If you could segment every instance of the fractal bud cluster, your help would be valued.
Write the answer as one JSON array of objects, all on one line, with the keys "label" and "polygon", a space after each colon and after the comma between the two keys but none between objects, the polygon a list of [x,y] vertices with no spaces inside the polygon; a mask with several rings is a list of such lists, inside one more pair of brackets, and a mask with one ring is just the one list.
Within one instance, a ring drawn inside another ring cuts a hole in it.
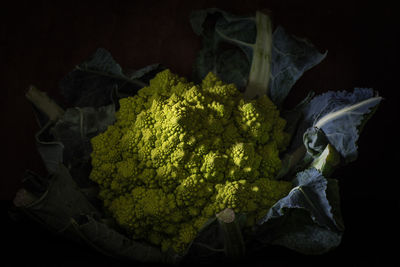
[{"label": "fractal bud cluster", "polygon": [[91,179],[100,185],[100,196],[106,207],[113,215],[121,226],[135,239],[144,239],[155,245],[161,245],[163,252],[171,248],[178,253],[184,251],[189,243],[193,241],[204,224],[216,214],[227,208],[231,208],[238,213],[247,213],[247,227],[253,226],[256,220],[260,219],[276,201],[286,195],[293,185],[289,182],[273,180],[277,173],[282,168],[279,153],[288,145],[288,136],[284,131],[286,121],[279,116],[279,111],[266,95],[255,100],[245,100],[234,84],[225,84],[210,72],[198,86],[166,70],[157,74],[147,87],[140,89],[136,96],[119,99],[120,108],[116,114],[116,122],[91,140],[93,146]]}]

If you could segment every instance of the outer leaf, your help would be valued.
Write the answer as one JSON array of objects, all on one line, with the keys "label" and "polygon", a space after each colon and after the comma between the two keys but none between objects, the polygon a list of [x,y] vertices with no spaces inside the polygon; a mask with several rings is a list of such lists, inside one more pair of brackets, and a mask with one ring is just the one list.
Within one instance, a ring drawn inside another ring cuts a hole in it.
[{"label": "outer leaf", "polygon": [[16,207],[25,207],[30,205],[36,201],[44,195],[48,188],[49,183],[48,179],[44,178],[37,174],[29,170],[26,170],[22,182],[22,187],[16,194],[14,198],[13,202]]},{"label": "outer leaf", "polygon": [[50,177],[49,184],[47,189],[38,200],[26,206],[21,207],[31,215],[37,219],[42,223],[57,232],[61,232],[69,227],[70,223],[70,219],[78,216],[82,214],[90,214],[94,216],[100,216],[100,214],[86,198],[77,186],[70,175],[67,168],[64,165],[60,164],[57,172]]},{"label": "outer leaf", "polygon": [[303,118],[303,116],[302,112],[306,106],[307,106],[314,96],[314,92],[310,92],[305,98],[292,109],[290,110],[282,110],[281,113],[281,117],[285,119],[287,123],[285,128],[285,132],[289,134],[291,138],[292,137],[296,134],[296,131],[299,125],[299,124]]},{"label": "outer leaf", "polygon": [[[305,145],[310,153],[317,152],[322,152],[325,146],[316,147],[312,144],[319,143],[325,143],[324,138],[335,147],[335,148],[347,162],[355,160],[357,156],[357,147],[356,143],[359,136],[359,130],[366,121],[369,116],[381,101],[383,97],[375,96],[373,89],[359,88],[355,88],[352,93],[344,91],[336,92],[331,91],[316,97],[311,101],[304,111],[305,117],[299,133],[301,135],[301,130],[310,127],[304,135]],[[313,142],[308,141],[314,139]]]},{"label": "outer leaf", "polygon": [[195,33],[203,37],[203,48],[199,51],[194,68],[194,81],[199,82],[211,71],[224,81],[230,83],[235,83],[239,88],[243,88],[247,85],[247,81],[250,69],[252,56],[252,50],[251,45],[255,42],[256,34],[256,30],[253,16],[244,17],[236,16],[216,8],[194,11],[191,15],[190,22]]},{"label": "outer leaf", "polygon": [[271,76],[269,88],[270,97],[273,102],[278,105],[282,104],[284,100],[297,80],[302,76],[304,72],[310,69],[321,62],[326,57],[327,53],[322,54],[318,52],[314,45],[310,43],[307,39],[301,38],[291,35],[285,31],[283,27],[278,26],[274,32],[273,37],[272,57]]},{"label": "outer leaf", "polygon": [[[211,71],[221,78],[224,82],[236,84],[239,89],[244,89],[247,85],[252,64],[255,45],[257,38],[257,28],[255,16],[236,16],[224,11],[213,8],[193,12],[191,16],[191,24],[195,33],[202,36],[203,43],[203,47],[199,52],[194,67],[194,79],[199,82]],[[271,72],[264,75],[270,75],[269,90],[269,94],[274,103],[280,105],[283,101],[296,81],[300,78],[303,73],[320,62],[325,58],[326,54],[320,54],[312,44],[304,39],[301,39],[288,34],[282,27],[278,26],[274,32],[272,38],[272,49]],[[265,94],[265,92],[259,92],[258,95]]]},{"label": "outer leaf", "polygon": [[91,169],[90,156],[92,149],[90,142],[91,138],[106,130],[108,126],[114,123],[115,119],[115,108],[113,104],[98,108],[87,107],[81,108],[73,108],[67,109],[63,116],[57,122],[52,129],[51,132],[56,140],[62,143],[64,147],[63,154],[63,163],[68,166],[72,176],[81,187],[85,187],[90,184],[88,177]]},{"label": "outer leaf", "polygon": [[[280,200],[272,207],[264,218],[259,221],[259,231],[264,232],[259,234],[260,238],[262,242],[279,244],[307,254],[323,253],[329,249],[335,247],[340,243],[342,225],[337,223],[333,211],[339,210],[330,205],[338,203],[335,201],[331,204],[327,197],[328,182],[317,169],[312,168],[299,173],[293,181],[295,187],[291,191],[288,195]],[[329,194],[334,196],[338,194],[338,187],[334,187],[329,190]]]},{"label": "outer leaf", "polygon": [[311,127],[306,130],[303,135],[303,142],[305,147],[306,147],[308,154],[312,156],[314,158],[318,157],[323,151],[328,144],[329,142],[324,132],[320,129],[315,127]]},{"label": "outer leaf", "polygon": [[[189,246],[186,252],[181,256],[184,257],[182,260],[183,265],[197,264],[222,263],[227,260],[232,260],[235,258],[239,258],[245,249],[243,241],[244,236],[242,232],[246,224],[246,218],[245,214],[234,214],[232,217],[232,213],[228,211],[211,218],[207,221],[199,231],[199,233],[195,239]],[[234,219],[231,225],[227,225],[226,223]]]},{"label": "outer leaf", "polygon": [[[282,179],[286,177],[292,179],[293,175],[300,166],[299,170],[303,170],[305,168],[301,168],[301,165],[308,165],[306,161],[304,161],[304,157],[306,154],[306,149],[302,144],[299,146],[295,146],[291,145],[289,149],[287,149],[281,157],[282,159],[282,167],[278,174],[277,173],[276,179]],[[315,93],[310,92],[305,99],[302,100],[296,107],[291,110],[282,110],[281,116],[285,119],[287,123],[285,128],[285,132],[289,134],[291,140],[295,136],[298,128],[303,118],[302,112],[304,108],[311,100]]]},{"label": "outer leaf", "polygon": [[162,262],[172,264],[176,264],[175,257],[171,255],[161,252],[159,248],[146,244],[137,242],[130,239],[111,228],[107,225],[96,220],[90,216],[84,215],[72,221],[72,226],[76,233],[88,244],[103,254],[118,258],[143,262]]},{"label": "outer leaf", "polygon": [[58,170],[59,166],[63,161],[63,156],[64,144],[59,141],[55,140],[53,136],[51,135],[50,130],[52,123],[50,120],[45,125],[35,136],[37,148],[40,155],[43,161],[48,172],[51,174],[55,173]]},{"label": "outer leaf", "polygon": [[130,79],[135,81],[139,83],[142,82],[146,84],[159,72],[165,69],[166,69],[166,67],[158,63],[150,65],[149,65],[142,68],[138,70],[128,71],[124,72],[126,73],[125,75]]},{"label": "outer leaf", "polygon": [[[19,208],[24,210],[29,215],[45,226],[58,233],[63,233],[65,237],[71,238],[74,240],[83,240],[97,250],[107,255],[119,258],[144,262],[162,262],[175,264],[177,259],[173,254],[162,253],[159,249],[146,244],[136,242],[129,239],[104,223],[98,221],[94,218],[100,218],[101,214],[92,206],[85,196],[74,182],[65,166],[59,165],[57,172],[49,178],[47,189],[40,198],[33,197],[31,201],[27,202],[26,196],[16,196],[19,198],[24,197],[24,199],[16,199]],[[24,190],[20,193],[28,193],[33,189],[29,187],[29,191]]]},{"label": "outer leaf", "polygon": [[337,179],[327,178],[328,183],[326,192],[327,196],[327,200],[328,199],[331,206],[331,212],[335,221],[337,229],[342,232],[343,232],[345,228],[342,216],[341,207],[340,202],[341,202],[340,198],[339,189],[339,183]]},{"label": "outer leaf", "polygon": [[322,175],[321,173],[314,168],[311,168],[299,173],[293,181],[294,187],[287,196],[278,201],[270,210],[268,213],[258,224],[262,224],[272,218],[282,216],[282,208],[300,208],[308,210],[314,221],[320,225],[329,227],[333,229],[335,228],[334,223],[333,216],[331,212],[331,207],[326,197],[327,181]]},{"label": "outer leaf", "polygon": [[184,256],[183,261],[184,265],[187,265],[195,263],[207,264],[207,263],[220,261],[225,254],[224,241],[224,236],[218,221],[215,216],[214,218],[209,219],[199,232],[198,236],[193,241],[190,245]]},{"label": "outer leaf", "polygon": [[[59,163],[64,163],[70,170],[73,177],[80,186],[87,186],[89,182],[87,178],[90,171],[90,155],[91,151],[90,138],[104,131],[114,120],[115,105],[118,106],[117,98],[131,96],[139,89],[147,85],[148,81],[159,71],[165,68],[159,64],[150,65],[136,71],[132,71],[125,75],[121,68],[114,60],[109,52],[100,47],[91,58],[76,67],[61,83],[61,90],[67,99],[77,107],[68,109],[64,115],[56,123],[50,130],[50,122],[37,135],[38,148],[47,168],[50,173],[54,173]],[[36,111],[42,125],[46,120],[41,112]]]},{"label": "outer leaf", "polygon": [[144,79],[147,74],[161,67],[158,63],[144,68],[128,75],[124,74],[120,66],[113,58],[109,52],[103,48],[99,48],[92,57],[79,65],[60,82],[61,92],[67,100],[71,106],[84,107],[88,106],[97,107],[108,105],[112,102],[111,95],[115,89],[126,94],[133,94],[139,89],[145,86],[148,80]]},{"label": "outer leaf", "polygon": [[339,245],[342,237],[342,233],[329,230],[312,222],[306,211],[299,209],[286,210],[285,214],[286,218],[281,222],[280,227],[277,232],[271,234],[271,244],[280,245],[304,254],[320,254],[325,253]]}]

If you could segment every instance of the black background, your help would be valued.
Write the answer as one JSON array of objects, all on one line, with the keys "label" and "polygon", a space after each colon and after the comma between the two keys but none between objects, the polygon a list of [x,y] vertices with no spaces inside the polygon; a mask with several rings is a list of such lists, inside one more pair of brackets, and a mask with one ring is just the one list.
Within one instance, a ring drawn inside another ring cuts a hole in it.
[{"label": "black background", "polygon": [[33,84],[64,105],[68,105],[58,93],[58,83],[66,74],[100,47],[106,48],[123,68],[139,68],[159,61],[180,75],[189,76],[196,52],[201,46],[200,40],[191,30],[188,19],[191,9],[217,7],[239,14],[267,8],[272,11],[275,24],[280,24],[293,34],[310,39],[321,51],[328,50],[328,56],[321,64],[306,73],[295,86],[286,104],[289,108],[303,98],[310,89],[320,93],[329,90],[351,90],[355,87],[373,87],[385,98],[376,114],[367,124],[359,140],[359,160],[335,172],[334,176],[339,179],[343,214],[346,228],[342,244],[333,251],[321,256],[305,256],[280,248],[271,248],[260,258],[246,259],[251,266],[333,265],[350,264],[354,266],[370,266],[396,265],[396,254],[399,249],[399,219],[400,203],[398,197],[398,138],[397,130],[399,110],[398,98],[399,92],[398,46],[399,26],[395,8],[390,1],[357,2],[325,1],[178,1],[148,1],[9,1],[1,5],[0,42],[0,82],[2,159],[0,184],[1,220],[4,224],[1,228],[2,260],[4,266],[134,266],[123,262],[116,262],[87,248],[64,240],[33,224],[8,220],[7,212],[12,199],[21,184],[20,180],[25,169],[30,169],[41,174],[46,174],[34,144],[34,134],[38,129],[29,103],[24,97],[27,87]]}]

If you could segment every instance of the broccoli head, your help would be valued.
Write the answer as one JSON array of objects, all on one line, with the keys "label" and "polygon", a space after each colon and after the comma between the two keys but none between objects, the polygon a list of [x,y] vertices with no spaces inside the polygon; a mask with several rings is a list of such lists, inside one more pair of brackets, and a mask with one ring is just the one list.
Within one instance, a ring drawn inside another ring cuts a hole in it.
[{"label": "broccoli head", "polygon": [[104,132],[92,138],[92,169],[90,178],[99,185],[100,190],[99,197],[104,201],[104,205],[120,225],[135,239],[141,239],[158,246],[164,251],[171,249],[177,253],[182,253],[196,236],[204,224],[217,213],[226,208],[232,208],[235,212],[247,214],[248,226],[253,225],[278,200],[286,195],[291,189],[291,183],[273,180],[281,166],[280,153],[287,145],[288,137],[284,130],[286,122],[279,115],[279,111],[266,95],[253,100],[246,100],[233,84],[225,84],[210,72],[199,86],[166,70],[159,73],[150,81],[149,86],[140,89],[135,96],[120,99],[120,107],[116,114],[116,122]]}]

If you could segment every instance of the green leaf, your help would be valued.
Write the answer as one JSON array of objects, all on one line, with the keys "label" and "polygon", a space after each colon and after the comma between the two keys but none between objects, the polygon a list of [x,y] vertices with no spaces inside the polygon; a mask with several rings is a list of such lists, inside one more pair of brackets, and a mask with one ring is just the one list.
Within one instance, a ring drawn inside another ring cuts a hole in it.
[{"label": "green leaf", "polygon": [[115,119],[115,106],[112,104],[110,105],[97,108],[89,107],[80,108],[76,107],[67,109],[58,121],[54,124],[50,121],[36,134],[36,138],[38,150],[49,173],[55,173],[61,163],[67,166],[73,178],[80,187],[87,187],[92,185],[88,178],[91,169],[90,156],[92,149],[90,141],[91,138],[106,130],[108,126],[114,123]]},{"label": "green leaf", "polygon": [[185,265],[194,264],[208,264],[211,262],[217,262],[221,260],[225,254],[224,240],[224,236],[218,221],[215,215],[212,219],[211,217],[200,230],[197,236],[189,246],[186,252],[181,256],[183,257],[182,262]]},{"label": "green leaf", "polygon": [[86,187],[92,184],[91,183],[88,178],[91,170],[90,154],[92,150],[90,139],[100,133],[105,131],[109,125],[113,124],[115,120],[115,108],[113,104],[106,106],[97,108],[89,107],[80,108],[76,107],[67,109],[64,114],[56,123],[52,128],[51,132],[55,140],[62,143],[64,147],[63,154],[63,162],[68,168],[75,181],[82,187]]},{"label": "green leaf", "polygon": [[48,182],[48,188],[39,198],[35,197],[32,201],[26,202],[26,200],[30,200],[32,195],[25,189],[22,193],[28,192],[30,199],[20,199],[21,195],[18,195],[16,200],[17,206],[31,217],[51,230],[57,233],[62,233],[64,237],[70,238],[76,241],[83,241],[100,252],[106,255],[122,259],[134,260],[144,262],[162,262],[172,264],[176,264],[179,258],[172,254],[162,253],[158,248],[131,240],[124,235],[111,228],[106,224],[99,221],[95,218],[101,218],[102,214],[91,204],[80,189],[75,183],[65,166],[59,165],[57,172],[51,176]]},{"label": "green leaf", "polygon": [[314,223],[305,210],[299,209],[291,209],[285,211],[285,217],[287,217],[280,222],[280,227],[278,228],[271,229],[271,232],[269,244],[280,245],[304,254],[315,255],[326,253],[339,245],[342,237],[342,233],[332,231]]},{"label": "green leaf", "polygon": [[53,174],[58,170],[59,166],[63,161],[63,156],[64,146],[62,142],[55,140],[53,136],[50,132],[51,127],[53,122],[48,121],[43,128],[38,131],[35,136],[37,148],[40,155],[44,163],[48,173]]},{"label": "green leaf", "polygon": [[314,158],[318,157],[323,151],[329,143],[329,141],[326,136],[324,132],[320,129],[315,127],[310,127],[304,132],[303,137],[303,142],[305,147],[306,147],[308,154],[312,156]]},{"label": "green leaf", "polygon": [[245,214],[234,214],[233,216],[232,210],[228,209],[227,211],[219,214],[209,219],[199,231],[197,236],[190,245],[187,250],[182,256],[182,264],[186,265],[193,264],[207,264],[212,263],[216,264],[228,260],[236,259],[242,257],[245,249],[243,239],[242,231],[246,222],[246,218]]},{"label": "green leaf", "polygon": [[249,98],[268,93],[275,104],[281,105],[295,83],[302,75],[306,71],[319,63],[326,57],[326,53],[322,54],[308,41],[288,34],[282,27],[278,26],[271,36],[272,27],[268,16],[260,12],[247,16],[237,16],[216,8],[198,10],[192,13],[190,21],[194,32],[202,37],[203,47],[198,53],[193,71],[194,81],[199,82],[211,71],[227,83],[234,83],[240,90],[249,89],[246,93]]},{"label": "green leaf", "polygon": [[303,112],[304,118],[297,135],[297,140],[302,136],[307,149],[314,157],[322,152],[328,142],[334,147],[347,162],[354,161],[357,157],[357,141],[362,127],[370,116],[376,109],[383,97],[378,96],[372,89],[366,88],[355,88],[353,92],[340,91],[336,92],[331,91],[315,97],[305,108]]},{"label": "green leaf", "polygon": [[128,238],[124,235],[109,227],[108,225],[98,221],[91,216],[83,215],[78,218],[71,220],[73,228],[77,235],[93,248],[98,251],[106,255],[117,258],[127,260],[152,263],[161,263],[176,264],[177,259],[173,254],[162,253],[160,249],[150,245],[132,240]]},{"label": "green leaf", "polygon": [[56,232],[62,232],[70,226],[71,220],[69,219],[77,217],[82,214],[86,214],[99,217],[101,215],[97,209],[92,205],[78,187],[70,175],[67,168],[64,165],[60,164],[56,172],[50,176],[47,190],[35,201],[25,206],[20,206],[20,208],[24,210],[43,224]]},{"label": "green leaf", "polygon": [[128,74],[124,72],[119,64],[114,59],[108,51],[100,47],[89,59],[76,66],[74,70],[67,75],[60,83],[61,92],[71,106],[84,107],[99,107],[111,104],[112,100],[112,92],[116,90],[125,96],[135,94],[138,90],[147,85],[149,78],[153,78],[153,75],[164,68],[159,64],[154,64]]},{"label": "green leaf", "polygon": [[272,54],[271,77],[269,87],[269,95],[271,99],[276,105],[280,106],[287,96],[294,85],[306,71],[319,64],[327,56],[327,52],[321,54],[311,42],[304,38],[300,38],[290,34],[282,27],[278,26],[273,34],[273,45]]},{"label": "green leaf", "polygon": [[246,17],[236,16],[227,12],[214,8],[198,10],[191,13],[190,22],[195,33],[203,37],[203,47],[199,52],[193,70],[193,78],[195,82],[199,82],[211,71],[226,83],[235,83],[238,87],[243,89],[247,84],[248,77],[251,65],[251,61],[253,52],[250,44],[255,42],[256,30],[253,16]]},{"label": "green leaf", "polygon": [[328,183],[326,191],[327,199],[328,199],[331,206],[331,212],[333,216],[337,229],[341,232],[345,231],[344,223],[341,210],[341,203],[339,191],[339,182],[337,179],[327,178]]},{"label": "green leaf", "polygon": [[256,231],[256,238],[263,243],[272,244],[279,244],[303,253],[310,254],[317,254],[324,253],[340,244],[343,228],[343,224],[339,217],[340,211],[338,205],[339,193],[337,183],[328,181],[316,168],[311,168],[299,173],[293,181],[294,187],[287,196],[279,200],[259,222]]}]

